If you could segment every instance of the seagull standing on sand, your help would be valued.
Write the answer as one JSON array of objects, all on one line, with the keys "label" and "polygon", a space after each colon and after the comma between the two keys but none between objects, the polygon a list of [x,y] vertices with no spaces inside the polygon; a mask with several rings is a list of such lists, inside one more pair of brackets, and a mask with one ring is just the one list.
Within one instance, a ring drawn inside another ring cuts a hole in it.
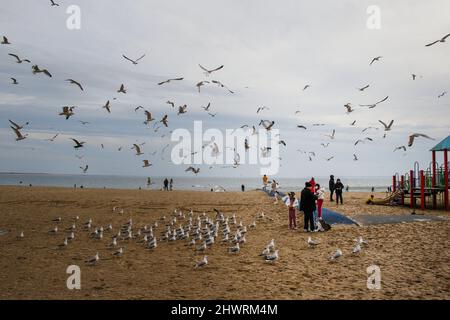
[{"label": "seagull standing on sand", "polygon": [[279,258],[279,250],[275,250],[274,254],[269,255],[265,256],[265,262],[267,262],[271,263],[277,261]]},{"label": "seagull standing on sand", "polygon": [[229,247],[228,250],[229,253],[239,253],[240,249],[239,243],[236,243],[236,245],[232,247]]},{"label": "seagull standing on sand", "polygon": [[337,259],[342,256],[342,251],[339,249],[337,249],[335,253],[330,257],[330,260],[333,261]]},{"label": "seagull standing on sand", "polygon": [[194,266],[195,268],[199,268],[204,267],[208,264],[208,260],[206,259],[209,258],[205,255],[203,259],[197,262],[196,263]]},{"label": "seagull standing on sand", "polygon": [[307,242],[309,246],[310,247],[314,247],[318,245],[319,243],[316,241],[312,240],[311,236],[310,238],[309,236]]},{"label": "seagull standing on sand", "polygon": [[361,245],[358,243],[357,243],[352,250],[352,253],[355,254],[359,254],[361,251]]},{"label": "seagull standing on sand", "polygon": [[97,264],[97,263],[99,260],[99,254],[97,251],[96,255],[88,260],[85,261],[85,263],[89,265],[93,265]]}]

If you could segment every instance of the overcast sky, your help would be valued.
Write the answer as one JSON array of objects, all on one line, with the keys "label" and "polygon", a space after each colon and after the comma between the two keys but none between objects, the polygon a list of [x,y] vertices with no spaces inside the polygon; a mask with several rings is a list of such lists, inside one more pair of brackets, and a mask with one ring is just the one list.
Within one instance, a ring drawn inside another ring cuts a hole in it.
[{"label": "overcast sky", "polygon": [[[396,172],[407,172],[416,160],[427,167],[431,159],[430,149],[450,133],[450,40],[428,47],[424,45],[450,33],[450,5],[449,1],[222,1],[75,1],[59,0],[60,7],[52,6],[48,0],[17,0],[4,2],[0,14],[0,36],[7,36],[12,45],[0,45],[0,172],[81,173],[80,166],[89,165],[88,174],[108,174],[154,176],[187,176],[186,167],[170,164],[170,147],[160,152],[170,140],[170,131],[181,127],[192,131],[194,120],[202,120],[204,128],[233,129],[245,124],[257,126],[261,119],[272,119],[287,147],[281,146],[281,177],[327,176],[331,173],[342,176],[389,176]],[[201,176],[258,176],[258,165],[242,165],[236,169],[201,166]],[[159,121],[165,113],[169,115],[169,127],[154,132],[154,125],[144,126],[145,115],[142,110],[134,111],[136,106],[143,106]],[[81,30],[71,30],[66,27],[66,8],[76,4],[81,10]],[[423,133],[437,139],[433,141],[419,138],[407,152],[392,150],[407,143],[409,133]],[[380,10],[380,29],[369,29],[367,7],[377,5]],[[16,142],[8,118],[20,124],[31,122],[21,132],[30,134],[25,140]],[[215,85],[205,85],[198,94],[196,82],[212,79],[218,80],[233,90],[234,94]],[[67,120],[58,115],[64,105],[77,106],[74,116]],[[167,100],[175,101],[176,106],[188,104],[187,114],[180,115],[167,104]],[[392,118],[395,123],[385,139],[378,119],[388,123]],[[31,73],[32,63],[49,70],[54,77]],[[210,69],[224,64],[223,69],[205,77],[198,63]],[[136,142],[143,143],[144,156],[136,157],[131,147]],[[76,152],[69,137],[86,141],[85,147]],[[122,58],[122,53],[134,59],[145,53],[145,57],[136,66]],[[175,77],[184,77],[183,81],[157,86],[158,82]],[[19,64],[7,53],[14,53],[33,62]],[[84,91],[66,82],[69,77],[83,83]],[[370,109],[358,105],[374,103],[388,96],[388,100]],[[201,107],[211,102],[210,112],[218,114],[212,118]],[[316,152],[312,161],[297,149]],[[111,100],[111,115],[101,108],[107,100]],[[373,141],[355,146],[354,141],[370,137]],[[126,95],[116,93],[122,82],[128,90]],[[351,103],[355,111],[346,115],[345,103]],[[142,168],[143,158],[153,163],[152,168]],[[326,137],[334,128],[336,132],[334,141]],[[381,60],[368,65],[375,56],[382,56]],[[20,84],[12,86],[10,77],[16,78]],[[44,141],[59,132],[54,142]],[[256,114],[257,108],[262,106],[270,108]],[[356,88],[371,85],[362,92]],[[298,129],[296,125],[304,125],[308,130]],[[377,129],[362,130],[370,125]],[[79,120],[91,122],[82,126]],[[419,75],[412,81],[411,73]],[[330,142],[326,149],[320,144]],[[437,98],[445,90],[448,94]],[[85,155],[81,160],[74,155]]]}]

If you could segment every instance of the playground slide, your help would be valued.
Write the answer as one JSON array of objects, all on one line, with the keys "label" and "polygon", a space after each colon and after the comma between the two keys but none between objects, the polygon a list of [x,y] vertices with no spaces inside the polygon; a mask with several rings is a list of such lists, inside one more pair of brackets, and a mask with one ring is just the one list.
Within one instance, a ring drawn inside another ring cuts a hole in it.
[{"label": "playground slide", "polygon": [[372,204],[377,205],[386,205],[390,204],[395,200],[396,200],[403,194],[403,190],[396,190],[398,191],[394,192],[387,197],[383,199],[373,200]]}]

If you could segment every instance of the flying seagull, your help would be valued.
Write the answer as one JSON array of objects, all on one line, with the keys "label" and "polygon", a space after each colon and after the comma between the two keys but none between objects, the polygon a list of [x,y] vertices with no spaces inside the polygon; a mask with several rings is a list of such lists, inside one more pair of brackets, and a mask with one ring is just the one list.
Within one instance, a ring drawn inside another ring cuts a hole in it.
[{"label": "flying seagull", "polygon": [[304,91],[310,87],[310,85],[308,84],[304,86],[303,91]]},{"label": "flying seagull", "polygon": [[65,81],[71,82],[69,83],[74,84],[78,86],[81,90],[82,91],[84,91],[82,85],[78,82],[72,79],[68,79]]},{"label": "flying seagull", "polygon": [[343,106],[347,109],[347,114],[348,114],[354,111],[354,108],[353,110],[350,103],[348,103]]},{"label": "flying seagull", "polygon": [[71,116],[75,115],[74,114],[73,109],[74,111],[75,106],[69,107],[70,106],[65,106],[61,108],[64,110],[60,113],[59,114],[59,115],[67,117],[66,118],[67,121]]},{"label": "flying seagull", "polygon": [[394,120],[391,120],[389,124],[390,125],[385,125],[387,124],[382,121],[380,119],[379,122],[383,125],[385,129],[383,130],[388,131],[390,131],[393,124]]},{"label": "flying seagull", "polygon": [[359,91],[363,91],[369,87],[369,85],[367,85],[361,88],[357,88]]},{"label": "flying seagull", "polygon": [[230,93],[234,94],[235,93],[226,86],[219,81],[215,80],[212,80],[211,82],[216,84],[221,87],[227,89]]},{"label": "flying seagull", "polygon": [[29,122],[27,122],[23,125],[19,125],[11,120],[7,120],[17,129],[20,130],[24,128],[25,126],[29,124]]},{"label": "flying seagull", "polygon": [[358,159],[356,155],[354,153],[353,156],[354,158],[353,159],[354,161],[358,161]]},{"label": "flying seagull", "polygon": [[2,44],[6,45],[11,44],[7,38],[8,37],[3,36],[3,39],[1,43]]},{"label": "flying seagull", "polygon": [[126,94],[126,90],[123,84],[122,83],[118,91],[116,92]]},{"label": "flying seagull", "polygon": [[167,101],[166,103],[171,105],[173,109],[175,107],[175,103],[171,101]]},{"label": "flying seagull", "polygon": [[257,114],[261,111],[265,110],[265,109],[269,110],[270,108],[263,106],[264,107],[259,107],[257,110]]},{"label": "flying seagull", "polygon": [[182,106],[179,106],[177,115],[183,114],[187,112],[186,109],[187,109],[187,105],[186,104]]},{"label": "flying seagull", "polygon": [[382,57],[383,56],[378,56],[374,58],[373,58],[369,65],[372,65],[375,61],[379,61]]},{"label": "flying seagull", "polygon": [[163,123],[165,127],[168,127],[168,115],[164,115],[162,119],[162,120],[159,121]]},{"label": "flying seagull", "polygon": [[70,138],[75,144],[74,148],[77,149],[83,147],[83,145],[86,143],[84,142],[80,142],[77,140],[73,138]]},{"label": "flying seagull", "polygon": [[326,161],[329,161],[333,159],[335,157],[333,156],[331,157],[326,159]]},{"label": "flying seagull", "polygon": [[335,137],[335,130],[334,128],[331,135],[324,135],[327,136],[331,139],[333,140]]},{"label": "flying seagull", "polygon": [[82,125],[86,125],[91,123],[87,121],[86,121],[79,120],[79,121]]},{"label": "flying seagull", "polygon": [[9,53],[8,55],[12,56],[12,57],[16,58],[18,64],[19,63],[26,62],[30,63],[31,61],[27,59],[20,59],[18,55]]},{"label": "flying seagull", "polygon": [[147,118],[146,119],[144,122],[145,125],[146,123],[146,125],[150,123],[152,121],[156,119],[152,118],[152,114],[149,111],[145,110],[144,112]]},{"label": "flying seagull", "polygon": [[39,65],[33,65],[32,68],[32,73],[35,74],[39,73],[43,73],[49,77],[53,77],[52,76],[50,73],[47,69],[41,69],[37,66]]},{"label": "flying seagull", "polygon": [[54,0],[50,0],[51,4],[51,6],[59,6],[59,4],[54,2]]},{"label": "flying seagull", "polygon": [[46,141],[50,141],[53,142],[59,134],[58,132],[57,134],[52,137],[53,138],[46,139]]},{"label": "flying seagull", "polygon": [[124,55],[122,55],[123,57],[124,58],[129,61],[133,63],[135,65],[137,65],[139,60],[140,60],[145,57],[145,54],[142,55],[142,56],[135,60],[131,59]]},{"label": "flying seagull", "polygon": [[144,165],[141,167],[148,167],[152,166],[151,162],[150,164],[148,160],[143,160]]},{"label": "flying seagull", "polygon": [[306,126],[302,125],[297,125],[297,129],[298,128],[306,130],[307,129]]},{"label": "flying seagull", "polygon": [[184,79],[185,78],[182,77],[178,78],[174,78],[163,81],[158,83],[158,85],[162,85],[166,83],[168,83],[172,81],[180,81]]},{"label": "flying seagull", "polygon": [[101,107],[106,109],[108,113],[111,113],[110,106],[110,101],[108,100],[104,106]]},{"label": "flying seagull", "polygon": [[140,147],[136,144],[133,144],[132,150],[133,149],[137,150],[136,151],[136,155],[139,156],[143,154],[141,151]]},{"label": "flying seagull", "polygon": [[84,167],[80,167],[80,168],[84,174],[86,173],[88,169],[88,165],[87,165],[83,168]]},{"label": "flying seagull", "polygon": [[450,33],[446,35],[442,38],[426,45],[424,46],[428,47],[433,45],[439,42],[443,43],[446,42],[446,37],[447,39],[450,35]]},{"label": "flying seagull", "polygon": [[397,150],[403,149],[405,153],[406,151],[406,147],[404,146],[398,146],[400,147],[396,147],[394,150],[394,152]]},{"label": "flying seagull", "polygon": [[18,81],[14,78],[10,78],[13,82],[12,83],[13,85],[17,85],[18,83]]},{"label": "flying seagull", "polygon": [[445,91],[438,95],[438,98],[440,98],[444,96],[444,95],[448,93]]},{"label": "flying seagull", "polygon": [[355,120],[349,125],[354,126],[356,124],[356,120]]},{"label": "flying seagull", "polygon": [[25,135],[25,136],[21,134],[20,130],[14,127],[10,126],[11,129],[15,132],[16,136],[17,136],[16,141],[20,141],[25,139],[26,138],[28,134]]},{"label": "flying seagull", "polygon": [[211,73],[219,70],[223,68],[225,66],[223,65],[222,65],[214,69],[209,70],[204,67],[203,66],[199,64],[199,66],[204,72],[205,76],[209,76]]},{"label": "flying seagull", "polygon": [[196,84],[196,85],[198,89],[199,94],[201,90],[201,86],[202,86],[206,84],[211,82],[208,81],[201,81]]},{"label": "flying seagull", "polygon": [[275,121],[263,120],[261,120],[259,124],[260,126],[263,125],[266,130],[269,131],[270,131],[275,123]]},{"label": "flying seagull", "polygon": [[414,141],[415,138],[420,137],[426,138],[432,140],[436,140],[424,134],[418,133],[413,133],[413,134],[409,136],[408,147],[411,147],[413,145]]},{"label": "flying seagull", "polygon": [[195,168],[191,166],[189,167],[184,171],[186,172],[190,171],[196,174],[196,175],[200,172],[200,168],[195,169]]},{"label": "flying seagull", "polygon": [[210,101],[206,107],[202,107],[204,106],[201,107],[206,111],[209,111],[209,109],[211,105]]},{"label": "flying seagull", "polygon": [[369,107],[369,109],[371,108],[375,108],[377,104],[378,106],[378,104],[383,102],[385,101],[390,97],[388,96],[385,97],[385,98],[379,101],[374,104],[362,105],[359,106],[364,107]]}]

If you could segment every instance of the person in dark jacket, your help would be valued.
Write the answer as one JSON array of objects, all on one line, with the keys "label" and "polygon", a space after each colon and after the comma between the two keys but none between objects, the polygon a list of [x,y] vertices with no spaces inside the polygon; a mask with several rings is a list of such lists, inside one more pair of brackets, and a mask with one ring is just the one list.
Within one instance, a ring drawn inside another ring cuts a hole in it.
[{"label": "person in dark jacket", "polygon": [[344,187],[344,186],[340,180],[341,179],[337,179],[335,186],[336,198],[336,204],[338,204],[340,199],[340,203],[343,204],[343,199],[342,195]]},{"label": "person in dark jacket", "polygon": [[329,185],[330,195],[330,201],[333,201],[333,194],[335,190],[335,186],[334,175],[330,175]]},{"label": "person in dark jacket", "polygon": [[[317,197],[312,189],[311,183],[307,182],[306,181],[305,186],[301,193],[300,207],[300,211],[303,211],[304,215],[304,232],[314,231],[315,229],[313,213],[316,209],[316,203]],[[309,226],[311,228],[308,228],[308,224]]]}]

